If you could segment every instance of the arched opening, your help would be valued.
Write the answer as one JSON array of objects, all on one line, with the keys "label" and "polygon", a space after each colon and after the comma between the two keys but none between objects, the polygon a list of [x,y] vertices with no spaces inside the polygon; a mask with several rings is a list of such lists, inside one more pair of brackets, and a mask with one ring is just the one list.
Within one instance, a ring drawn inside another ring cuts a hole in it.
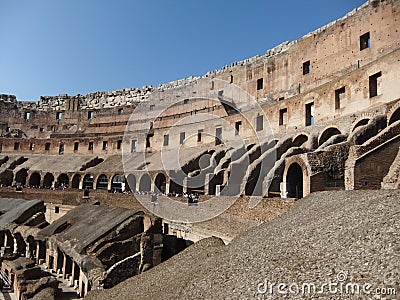
[{"label": "arched opening", "polygon": [[172,195],[182,194],[183,192],[183,186],[179,183],[175,181],[171,178],[170,181],[169,189],[169,193]]},{"label": "arched opening", "polygon": [[[219,189],[219,193],[221,192],[223,188],[222,184],[223,184],[224,175],[224,171],[220,171],[218,174],[214,174],[212,178],[209,183],[209,195],[216,195],[218,194],[218,190]],[[218,188],[217,188],[218,185],[220,187]]]},{"label": "arched opening", "polygon": [[251,171],[250,175],[247,180],[245,187],[245,195],[252,196],[250,195],[257,196],[255,195],[260,195],[260,191],[257,187],[261,186],[258,184],[258,180],[260,175],[261,167],[261,163],[258,163],[255,168]]},{"label": "arched opening", "polygon": [[308,136],[304,134],[301,134],[299,135],[295,138],[294,139],[292,143],[292,146],[295,147],[299,147],[303,145],[304,143],[308,141]]},{"label": "arched opening", "polygon": [[121,175],[117,174],[112,177],[111,188],[111,190],[112,192],[121,193],[125,190],[125,186],[124,177]]},{"label": "arched opening", "polygon": [[25,256],[26,252],[26,244],[21,234],[17,232],[17,233],[14,234],[14,238],[16,242],[17,249],[16,249],[18,254],[21,256]]},{"label": "arched opening", "polygon": [[395,122],[400,120],[400,108],[396,109],[394,113],[391,116],[389,120],[388,125],[390,125]]},{"label": "arched opening", "polygon": [[69,184],[69,178],[67,174],[63,173],[59,175],[57,179],[57,187],[64,188],[68,188]]},{"label": "arched opening", "polygon": [[152,191],[151,190],[151,179],[149,175],[150,174],[144,173],[140,179],[139,186],[139,191],[146,192]]},{"label": "arched opening", "polygon": [[47,188],[51,188],[53,185],[54,180],[54,176],[50,173],[46,173],[44,177],[43,184],[44,187]]},{"label": "arched opening", "polygon": [[367,125],[370,120],[371,119],[363,119],[359,121],[358,121],[354,127],[353,126],[352,132],[357,128],[362,126]]},{"label": "arched opening", "polygon": [[72,188],[77,189],[79,189],[79,184],[81,179],[81,175],[79,174],[75,174],[72,179],[72,184],[71,182]]},{"label": "arched opening", "polygon": [[24,186],[26,185],[26,181],[28,176],[28,170],[24,168],[23,168],[16,173],[15,177],[15,181],[16,183],[21,185]]},{"label": "arched opening", "polygon": [[295,163],[291,164],[287,172],[286,178],[287,190],[288,194],[287,197],[292,198],[296,198],[298,199],[303,197],[303,172],[301,167],[298,163]]},{"label": "arched opening", "polygon": [[108,188],[108,178],[105,174],[101,174],[97,179],[96,185],[96,189],[105,190],[109,189]]},{"label": "arched opening", "polygon": [[127,182],[128,184],[126,186],[126,190],[132,191],[136,191],[136,178],[133,174],[129,174],[127,177]]},{"label": "arched opening", "polygon": [[29,186],[35,188],[41,187],[40,186],[41,177],[38,173],[34,173],[30,176],[29,181]]},{"label": "arched opening", "polygon": [[94,179],[92,174],[86,174],[83,179],[83,189],[93,189],[94,185]]},{"label": "arched opening", "polygon": [[320,146],[330,139],[332,136],[341,134],[341,133],[338,129],[334,127],[330,127],[330,128],[325,129],[323,133],[321,134],[319,139],[318,144]]},{"label": "arched opening", "polygon": [[5,186],[11,186],[13,182],[14,175],[12,171],[12,170],[7,169],[9,170],[6,170],[1,173],[0,174],[0,185]]},{"label": "arched opening", "polygon": [[162,173],[158,173],[155,179],[155,185],[159,192],[164,193],[166,193],[166,176]]}]

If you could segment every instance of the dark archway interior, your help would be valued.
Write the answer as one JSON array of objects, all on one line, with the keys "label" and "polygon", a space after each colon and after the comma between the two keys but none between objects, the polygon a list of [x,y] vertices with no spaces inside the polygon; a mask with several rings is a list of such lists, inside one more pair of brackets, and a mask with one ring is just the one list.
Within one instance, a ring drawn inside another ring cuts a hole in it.
[{"label": "dark archway interior", "polygon": [[15,181],[23,186],[27,185],[26,184],[26,180],[28,175],[28,170],[24,168],[18,171],[15,176]]},{"label": "dark archway interior", "polygon": [[44,177],[43,186],[46,188],[51,188],[54,181],[54,176],[50,173],[46,173]]},{"label": "dark archway interior", "polygon": [[287,197],[292,198],[296,198],[298,199],[303,197],[303,173],[302,169],[299,164],[295,163],[293,163],[289,168],[287,174],[286,182],[287,184],[287,190],[288,194]]},{"label": "dark archway interior", "polygon": [[292,146],[295,147],[299,147],[303,145],[304,143],[308,141],[308,136],[307,136],[303,134],[299,135],[293,140]]},{"label": "dark archway interior", "polygon": [[127,177],[126,191],[127,190],[132,191],[136,191],[136,178],[133,174],[129,174]]},{"label": "dark archway interior", "polygon": [[124,179],[122,175],[117,174],[112,177],[111,187],[111,191],[114,192],[123,192],[123,187]]},{"label": "dark archway interior", "polygon": [[94,180],[93,175],[89,174],[88,174],[84,176],[83,183],[83,188],[86,189],[93,189],[93,184]]},{"label": "dark archway interior", "polygon": [[30,177],[29,182],[29,186],[32,187],[38,187],[40,186],[41,176],[37,173],[33,173]]},{"label": "dark archway interior", "polygon": [[147,174],[143,174],[140,180],[139,187],[139,191],[142,191],[147,192],[151,191],[151,179],[149,175]]},{"label": "dark archway interior", "polygon": [[162,173],[160,173],[156,176],[155,181],[155,185],[159,192],[164,193],[166,192],[166,178],[164,174]]},{"label": "dark archway interior", "polygon": [[96,189],[105,190],[109,189],[108,188],[108,177],[106,175],[102,174],[98,177],[96,184]]},{"label": "dark archway interior", "polygon": [[353,131],[357,128],[361,126],[367,125],[370,119],[363,119],[361,120],[354,126],[352,131]]},{"label": "dark archway interior", "polygon": [[327,128],[321,135],[319,139],[319,146],[320,146],[331,138],[332,136],[341,134],[341,133],[337,128],[331,127],[329,128]]},{"label": "dark archway interior", "polygon": [[389,120],[388,125],[390,125],[395,122],[399,120],[400,120],[400,108],[398,108],[392,115]]},{"label": "dark archway interior", "polygon": [[65,187],[69,185],[69,178],[67,174],[64,173],[62,174],[58,177],[57,182],[58,186],[63,186]]},{"label": "dark archway interior", "polygon": [[79,174],[75,174],[72,179],[72,188],[78,189],[79,187],[79,185],[81,177]]}]

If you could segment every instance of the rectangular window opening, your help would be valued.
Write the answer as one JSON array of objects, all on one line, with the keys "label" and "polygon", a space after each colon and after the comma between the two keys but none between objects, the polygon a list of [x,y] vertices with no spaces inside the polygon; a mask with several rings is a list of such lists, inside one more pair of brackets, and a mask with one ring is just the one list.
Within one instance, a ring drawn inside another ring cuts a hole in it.
[{"label": "rectangular window opening", "polygon": [[124,114],[124,110],[121,108],[119,109],[118,110],[118,115],[120,115]]},{"label": "rectangular window opening", "polygon": [[345,97],[345,87],[342,87],[342,88],[335,90],[335,109],[340,109],[343,105],[343,101]]},{"label": "rectangular window opening", "polygon": [[91,151],[94,149],[94,142],[89,142],[88,146],[88,150]]},{"label": "rectangular window opening", "polygon": [[108,141],[103,141],[102,151],[103,150],[108,150]]},{"label": "rectangular window opening", "polygon": [[48,151],[50,150],[51,143],[50,142],[46,142],[45,145],[45,150]]},{"label": "rectangular window opening", "polygon": [[131,153],[132,153],[137,151],[137,140],[132,140],[131,145]]},{"label": "rectangular window opening", "polygon": [[256,122],[256,131],[260,131],[263,130],[263,115],[259,115],[258,117],[257,115]]},{"label": "rectangular window opening", "polygon": [[25,112],[24,114],[24,118],[25,120],[29,120],[31,115],[31,113],[29,112]]},{"label": "rectangular window opening", "polygon": [[14,150],[19,150],[20,148],[20,143],[19,142],[15,142],[14,145]]},{"label": "rectangular window opening", "polygon": [[305,126],[315,125],[314,124],[314,102],[312,102],[307,104],[306,105],[306,119]]},{"label": "rectangular window opening", "polygon": [[61,120],[62,118],[62,112],[57,112],[56,114],[56,118],[57,120]]},{"label": "rectangular window opening", "polygon": [[164,135],[163,147],[164,146],[168,146],[169,144],[169,135],[168,134]]},{"label": "rectangular window opening", "polygon": [[78,151],[79,147],[79,142],[74,142],[74,151]]},{"label": "rectangular window opening", "polygon": [[380,72],[377,73],[370,76],[369,77],[369,96],[370,98],[374,97],[378,95],[378,87],[379,83],[378,80],[382,75],[382,73]]},{"label": "rectangular window opening", "polygon": [[240,126],[241,128],[242,123],[241,121],[237,121],[236,123],[235,121],[235,135],[239,135],[240,131]]},{"label": "rectangular window opening", "polygon": [[218,145],[222,143],[222,127],[217,127],[216,130],[215,141],[215,145]]},{"label": "rectangular window opening", "polygon": [[368,32],[360,36],[360,51],[364,50],[365,49],[370,48],[371,44],[370,46],[370,32]]},{"label": "rectangular window opening", "polygon": [[150,105],[150,111],[154,111],[155,107],[155,105]]},{"label": "rectangular window opening", "polygon": [[263,88],[263,78],[259,78],[257,81],[257,90],[262,90]]},{"label": "rectangular window opening", "polygon": [[89,120],[93,119],[94,113],[93,111],[89,111],[88,114],[88,120]]},{"label": "rectangular window opening", "polygon": [[199,129],[198,131],[197,138],[197,142],[201,142],[202,140],[202,134],[204,130],[203,129]]},{"label": "rectangular window opening", "polygon": [[185,138],[185,132],[181,132],[180,135],[180,144],[184,144]]},{"label": "rectangular window opening", "polygon": [[280,109],[279,114],[279,126],[286,125],[287,123],[287,108],[283,108],[285,109]]},{"label": "rectangular window opening", "polygon": [[117,140],[117,150],[120,150],[122,147],[122,140]]},{"label": "rectangular window opening", "polygon": [[310,72],[310,61],[307,61],[303,63],[303,75],[309,74]]},{"label": "rectangular window opening", "polygon": [[35,144],[31,142],[30,145],[30,151],[33,151],[34,149]]},{"label": "rectangular window opening", "polygon": [[64,153],[64,143],[61,143],[59,146],[59,155],[63,155]]}]

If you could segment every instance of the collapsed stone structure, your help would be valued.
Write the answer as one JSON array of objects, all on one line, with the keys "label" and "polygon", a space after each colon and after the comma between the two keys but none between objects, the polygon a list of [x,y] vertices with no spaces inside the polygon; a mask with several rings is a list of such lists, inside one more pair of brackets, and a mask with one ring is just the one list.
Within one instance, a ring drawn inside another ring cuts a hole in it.
[{"label": "collapsed stone structure", "polygon": [[[0,259],[2,280],[10,290],[14,290],[17,299],[27,299],[46,288],[58,289],[58,279],[51,272],[69,281],[70,286],[74,286],[81,297],[85,296],[90,289],[110,288],[125,279],[140,273],[159,263],[161,259],[162,241],[160,221],[152,221],[144,216],[143,212],[116,207],[112,208],[105,205],[84,204],[69,211],[53,223],[48,224],[44,218],[45,208],[44,202],[40,200],[29,200],[0,198],[0,242],[1,248]],[[41,270],[45,263],[47,274]]]},{"label": "collapsed stone structure", "polygon": [[20,184],[35,187],[66,186],[77,189],[88,188],[93,189],[155,191],[167,193],[195,192],[201,194],[247,195],[301,197],[318,190],[398,188],[399,184],[399,141],[400,109],[398,79],[400,74],[400,31],[400,0],[371,0],[345,16],[295,41],[284,43],[262,54],[198,77],[192,77],[155,87],[147,86],[142,89],[125,89],[113,92],[71,96],[42,97],[37,103],[18,102],[14,96],[0,95],[0,180],[3,185]]}]

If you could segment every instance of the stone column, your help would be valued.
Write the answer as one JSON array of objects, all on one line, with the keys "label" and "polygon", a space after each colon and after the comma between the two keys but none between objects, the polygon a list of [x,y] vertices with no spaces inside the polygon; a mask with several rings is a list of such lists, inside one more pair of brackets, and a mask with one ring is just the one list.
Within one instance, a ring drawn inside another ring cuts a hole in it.
[{"label": "stone column", "polygon": [[18,245],[17,240],[14,236],[13,241],[14,243],[13,254],[17,254],[18,250]]},{"label": "stone column", "polygon": [[63,253],[63,257],[62,270],[62,279],[65,279],[67,274],[66,275],[66,270],[67,258],[65,253]]},{"label": "stone column", "polygon": [[75,274],[75,263],[72,259],[72,272],[69,283],[70,286],[74,286]]},{"label": "stone column", "polygon": [[189,177],[185,177],[183,181],[183,187],[182,185],[183,193],[186,193],[187,192],[188,178]]}]

